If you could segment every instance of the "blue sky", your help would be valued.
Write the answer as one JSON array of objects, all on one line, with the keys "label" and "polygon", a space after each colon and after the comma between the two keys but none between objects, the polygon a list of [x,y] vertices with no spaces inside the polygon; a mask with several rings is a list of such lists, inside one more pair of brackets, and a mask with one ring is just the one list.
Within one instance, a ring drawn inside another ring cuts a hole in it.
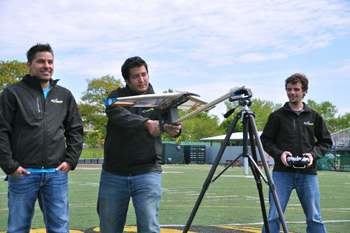
[{"label": "blue sky", "polygon": [[[60,79],[59,84],[70,89],[79,103],[82,92],[87,88],[86,79],[97,78],[108,75],[122,80],[120,68],[127,57],[140,56],[148,62],[150,81],[158,94],[169,89],[193,92],[199,94],[201,98],[209,102],[227,93],[231,88],[244,85],[252,90],[254,97],[279,103],[288,101],[284,88],[284,79],[295,73],[303,73],[310,79],[309,90],[305,98],[314,100],[318,103],[329,101],[338,108],[338,114],[342,115],[350,111],[350,1],[346,0],[278,0],[274,1],[250,0],[218,0],[214,1],[198,0],[163,1],[151,0],[135,1],[105,0],[74,0],[47,1],[35,0],[0,0],[0,60],[15,60],[26,62],[26,51],[37,43],[50,43],[54,50],[55,66],[54,79]],[[226,109],[223,102],[210,112],[221,118]]]}]

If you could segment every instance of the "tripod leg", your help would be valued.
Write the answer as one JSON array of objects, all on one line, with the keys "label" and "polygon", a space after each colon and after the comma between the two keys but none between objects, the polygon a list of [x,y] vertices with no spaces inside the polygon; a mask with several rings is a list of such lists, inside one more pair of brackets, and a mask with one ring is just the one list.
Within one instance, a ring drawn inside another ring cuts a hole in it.
[{"label": "tripod leg", "polygon": [[237,161],[241,156],[240,154],[239,156],[228,165],[226,166],[228,167],[224,167],[226,168],[216,176],[212,181],[212,183],[216,181],[214,180],[217,180],[228,168],[229,170],[229,167]]},{"label": "tripod leg", "polygon": [[[255,147],[254,138],[251,132],[251,128],[249,124],[250,119],[249,117],[251,113],[250,111],[247,111],[243,118],[243,155],[244,157],[248,157],[248,161],[255,179],[259,195],[263,218],[266,227],[266,232],[269,233],[268,224],[264,199],[263,195],[261,179],[260,178],[260,174],[258,174],[259,169],[256,162],[257,158]],[[248,132],[249,134],[251,145],[251,150],[253,154],[254,160],[253,159],[248,153]]]},{"label": "tripod leg", "polygon": [[268,182],[269,187],[275,202],[277,211],[278,212],[281,223],[282,226],[285,233],[289,232],[285,221],[283,213],[277,194],[275,185],[272,179],[266,159],[264,155],[264,151],[258,133],[255,123],[253,115],[249,115],[249,120],[251,129],[254,134],[256,141],[257,146],[260,154],[261,159],[265,172]]},{"label": "tripod leg", "polygon": [[214,174],[223,154],[227,144],[229,141],[232,133],[236,125],[239,118],[238,114],[234,119],[227,133],[222,145],[221,146],[216,158],[206,179],[205,183],[204,183],[200,194],[189,218],[186,225],[185,226],[183,233],[187,233],[189,229],[197,211],[206,191],[208,188],[211,182],[211,180]]},{"label": "tripod leg", "polygon": [[[259,173],[260,171],[257,165],[257,154],[255,146],[254,137],[250,126],[249,129],[249,133],[251,149],[253,157],[253,158],[249,156],[251,169],[254,175],[256,182],[260,200],[260,202],[262,213],[265,228],[265,232],[269,233],[270,232],[267,218],[265,202],[263,192],[263,188],[262,183],[260,177],[263,175],[258,175],[258,171]],[[254,164],[251,160],[254,160],[255,162]]]}]

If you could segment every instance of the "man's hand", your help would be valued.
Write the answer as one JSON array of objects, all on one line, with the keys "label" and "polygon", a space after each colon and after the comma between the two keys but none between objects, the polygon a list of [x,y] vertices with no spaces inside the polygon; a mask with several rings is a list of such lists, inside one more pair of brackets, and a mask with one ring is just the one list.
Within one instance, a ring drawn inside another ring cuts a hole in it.
[{"label": "man's hand", "polygon": [[181,125],[183,123],[178,124],[180,125],[173,125],[164,124],[164,128],[165,132],[166,132],[171,136],[173,137],[179,134],[180,131],[182,126]]},{"label": "man's hand", "polygon": [[29,175],[30,173],[30,172],[26,170],[22,167],[20,166],[16,171],[8,175],[14,177],[18,177],[24,174],[25,174]]},{"label": "man's hand", "polygon": [[286,152],[283,152],[281,156],[281,160],[284,165],[288,167],[290,166],[292,166],[288,164],[287,160],[287,156],[292,156],[292,154],[288,151],[284,151]]},{"label": "man's hand", "polygon": [[68,163],[66,162],[64,162],[56,168],[56,171],[62,170],[60,171],[67,173],[71,170],[72,166]]},{"label": "man's hand", "polygon": [[159,121],[152,120],[148,120],[144,122],[143,123],[143,128],[147,129],[152,136],[159,136],[163,134],[164,132],[159,129]]},{"label": "man's hand", "polygon": [[306,166],[306,167],[310,167],[313,163],[313,156],[309,153],[304,153],[303,156],[305,156],[309,158],[309,162]]}]

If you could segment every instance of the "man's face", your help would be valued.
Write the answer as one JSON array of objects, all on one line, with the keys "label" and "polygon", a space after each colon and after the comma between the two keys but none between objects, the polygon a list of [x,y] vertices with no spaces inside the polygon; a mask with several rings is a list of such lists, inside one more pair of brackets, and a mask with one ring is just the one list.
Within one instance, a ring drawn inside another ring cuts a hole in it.
[{"label": "man's face", "polygon": [[54,69],[54,63],[52,54],[49,52],[37,52],[34,59],[33,59],[32,63],[27,62],[27,66],[30,71],[30,75],[35,77],[41,82],[45,82],[49,81],[53,73]]},{"label": "man's face", "polygon": [[302,90],[302,86],[301,82],[299,82],[295,84],[288,83],[287,86],[287,90],[286,88],[288,99],[289,97],[289,102],[292,104],[297,105],[302,102],[303,97],[306,93],[307,92]]},{"label": "man's face", "polygon": [[130,69],[130,75],[129,80],[125,80],[127,84],[128,84],[130,88],[139,94],[145,94],[148,88],[149,84],[149,79],[147,71],[144,65],[140,67],[137,67]]}]

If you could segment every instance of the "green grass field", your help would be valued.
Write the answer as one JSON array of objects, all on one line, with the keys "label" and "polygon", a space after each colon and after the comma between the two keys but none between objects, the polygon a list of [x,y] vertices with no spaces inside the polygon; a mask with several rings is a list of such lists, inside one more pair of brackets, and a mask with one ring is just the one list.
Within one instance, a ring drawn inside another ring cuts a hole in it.
[{"label": "green grass field", "polygon": [[80,158],[103,158],[104,156],[104,152],[103,148],[84,148],[81,154]]},{"label": "green grass field", "polygon": [[[263,223],[258,193],[255,181],[251,176],[251,170],[247,176],[243,176],[243,168],[234,167],[227,170],[220,178],[210,185],[191,226],[230,225],[234,224],[253,227],[251,232],[258,232]],[[160,205],[159,221],[161,225],[185,225],[189,217],[211,167],[210,165],[164,165],[162,177],[163,195]],[[94,168],[78,167],[75,171],[69,172],[70,229],[84,231],[98,226],[98,216],[96,210],[96,206],[101,168]],[[322,218],[329,233],[341,233],[350,232],[350,172],[318,172],[321,196],[321,204]],[[294,190],[285,214],[288,228],[290,232],[305,232],[306,227],[304,214]],[[7,182],[3,181],[0,185],[0,232],[6,230],[8,213],[7,204]],[[37,206],[33,220],[32,229],[45,229],[40,210]],[[136,225],[135,215],[131,203],[126,225]],[[267,198],[268,186],[264,183],[264,192],[267,208],[268,204]],[[217,173],[222,170],[224,166],[218,166]],[[6,178],[1,170],[0,179]]]}]

